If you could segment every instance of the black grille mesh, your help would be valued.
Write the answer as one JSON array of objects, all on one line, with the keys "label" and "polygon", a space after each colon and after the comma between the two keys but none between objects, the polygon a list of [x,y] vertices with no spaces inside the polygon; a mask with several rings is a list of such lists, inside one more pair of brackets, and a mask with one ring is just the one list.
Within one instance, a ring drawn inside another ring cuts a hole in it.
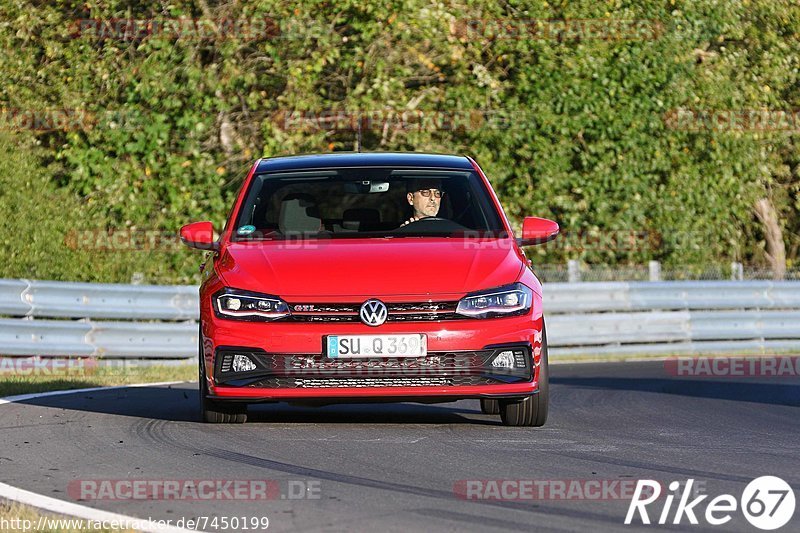
[{"label": "black grille mesh", "polygon": [[276,370],[297,371],[341,371],[376,370],[386,371],[431,370],[449,371],[475,369],[481,369],[492,356],[493,350],[471,352],[449,352],[445,353],[433,352],[424,357],[383,358],[333,359],[318,355],[288,355],[272,354],[265,356],[265,362],[268,367]]},{"label": "black grille mesh", "polygon": [[[455,314],[457,302],[419,302],[417,303],[387,303],[387,322],[433,321],[463,318]],[[290,303],[289,307],[292,313],[285,321],[304,322],[360,322],[359,311],[361,304],[354,303],[350,304],[320,304]]]},{"label": "black grille mesh", "polygon": [[296,389],[301,388],[359,388],[382,387],[449,386],[496,384],[501,382],[493,379],[479,376],[457,376],[451,377],[423,376],[409,377],[399,376],[397,377],[376,377],[372,378],[362,377],[355,378],[341,377],[272,377],[248,384],[249,387],[262,388]]},{"label": "black grille mesh", "polygon": [[236,386],[267,388],[331,388],[350,387],[357,388],[380,387],[452,386],[496,384],[524,381],[531,378],[531,369],[528,362],[530,351],[524,347],[512,347],[516,357],[525,360],[525,368],[506,373],[491,368],[491,361],[502,348],[457,352],[432,352],[423,357],[333,359],[317,354],[271,354],[260,352],[242,352],[257,363],[257,369],[246,373],[218,372],[229,364],[230,352],[219,353],[217,372],[218,381]]}]

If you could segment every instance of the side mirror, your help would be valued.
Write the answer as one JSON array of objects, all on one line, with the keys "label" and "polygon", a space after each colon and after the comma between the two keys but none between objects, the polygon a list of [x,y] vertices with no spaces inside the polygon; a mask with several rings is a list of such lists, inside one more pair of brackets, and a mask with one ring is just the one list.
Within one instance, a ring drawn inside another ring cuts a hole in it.
[{"label": "side mirror", "polygon": [[523,222],[522,235],[522,239],[517,239],[517,243],[521,246],[525,246],[545,243],[554,239],[559,234],[559,227],[557,223],[551,220],[537,217],[525,217]]},{"label": "side mirror", "polygon": [[202,250],[216,250],[220,247],[218,243],[214,238],[214,231],[212,223],[207,221],[186,224],[180,230],[181,241],[186,245],[190,247]]}]

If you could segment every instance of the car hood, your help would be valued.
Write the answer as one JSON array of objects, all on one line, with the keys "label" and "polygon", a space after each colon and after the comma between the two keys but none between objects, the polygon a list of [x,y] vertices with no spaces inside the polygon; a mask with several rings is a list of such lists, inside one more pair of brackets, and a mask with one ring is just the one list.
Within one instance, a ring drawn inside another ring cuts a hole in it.
[{"label": "car hood", "polygon": [[458,297],[470,292],[516,282],[523,267],[523,258],[510,241],[466,241],[455,239],[405,239],[389,239],[309,241],[298,243],[271,241],[231,243],[224,248],[215,266],[226,286],[286,297],[334,298],[344,296],[364,297],[450,295]]}]

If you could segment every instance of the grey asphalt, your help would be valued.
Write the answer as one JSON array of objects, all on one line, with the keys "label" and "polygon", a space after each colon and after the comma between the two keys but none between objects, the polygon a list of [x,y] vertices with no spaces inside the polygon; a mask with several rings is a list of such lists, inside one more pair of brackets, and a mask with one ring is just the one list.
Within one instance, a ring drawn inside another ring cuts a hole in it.
[{"label": "grey asphalt", "polygon": [[[551,415],[544,428],[508,428],[500,425],[499,416],[481,415],[477,400],[435,405],[409,404],[350,404],[313,408],[276,404],[253,407],[249,423],[232,427],[197,423],[197,384],[104,391],[43,398],[0,407],[0,481],[66,501],[76,501],[66,488],[77,480],[159,479],[272,480],[282,493],[269,500],[88,500],[84,505],[143,518],[173,519],[207,516],[269,517],[269,531],[553,531],[688,530],[686,517],[681,525],[624,526],[629,498],[593,500],[576,494],[561,500],[557,492],[538,498],[508,500],[460,498],[467,480],[511,480],[537,480],[543,487],[586,487],[589,479],[614,487],[644,479],[684,482],[690,478],[710,497],[726,493],[738,498],[749,481],[764,475],[779,475],[800,495],[800,382],[797,378],[721,379],[671,377],[661,362],[551,365]],[[692,531],[756,531],[738,510],[726,526],[712,527],[703,521],[704,502],[698,506],[700,522]],[[290,487],[311,487],[310,498],[288,499]],[[800,531],[800,510],[781,531]],[[658,520],[664,499],[649,506],[651,520]]]}]

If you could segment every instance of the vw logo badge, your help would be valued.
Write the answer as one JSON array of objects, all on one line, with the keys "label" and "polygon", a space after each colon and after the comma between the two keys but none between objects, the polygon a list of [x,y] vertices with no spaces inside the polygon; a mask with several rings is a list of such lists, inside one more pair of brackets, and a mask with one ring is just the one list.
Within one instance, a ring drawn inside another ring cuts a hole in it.
[{"label": "vw logo badge", "polygon": [[371,299],[363,303],[360,309],[359,315],[363,323],[370,326],[380,326],[386,321],[388,312],[385,304],[379,300],[375,299]]}]

